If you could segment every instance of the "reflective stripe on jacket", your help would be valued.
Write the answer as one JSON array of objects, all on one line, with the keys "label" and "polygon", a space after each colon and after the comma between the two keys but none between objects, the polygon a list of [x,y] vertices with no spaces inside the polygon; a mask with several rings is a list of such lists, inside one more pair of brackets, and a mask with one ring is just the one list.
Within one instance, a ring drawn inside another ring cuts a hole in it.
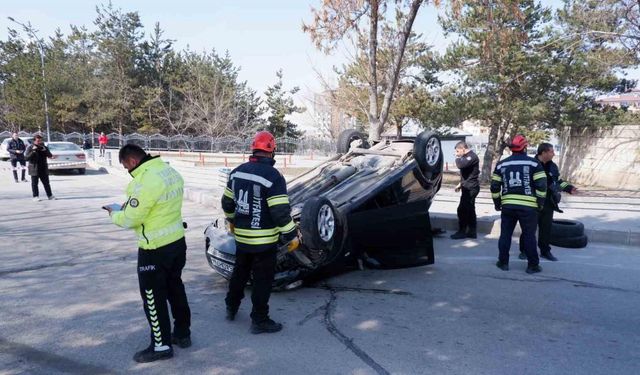
[{"label": "reflective stripe on jacket", "polygon": [[540,163],[536,159],[529,157],[523,153],[514,153],[514,154],[498,163],[492,175],[491,186],[492,199],[495,205],[508,206],[528,207],[535,209],[542,207],[546,198],[547,182],[545,171]]},{"label": "reflective stripe on jacket", "polygon": [[284,177],[272,166],[275,162],[272,158],[252,156],[249,162],[242,164],[231,172],[221,201],[223,210],[228,220],[234,223],[236,244],[238,249],[249,252],[259,252],[274,248],[281,235],[284,243],[296,237],[296,226],[290,215],[291,210]]},{"label": "reflective stripe on jacket", "polygon": [[134,229],[138,237],[138,247],[147,250],[152,250],[176,241],[185,236],[181,211],[183,199],[183,189],[184,183],[180,174],[158,157],[147,156],[131,173],[133,179],[127,187],[127,200],[122,211],[113,212],[111,216],[113,223],[121,227]]}]

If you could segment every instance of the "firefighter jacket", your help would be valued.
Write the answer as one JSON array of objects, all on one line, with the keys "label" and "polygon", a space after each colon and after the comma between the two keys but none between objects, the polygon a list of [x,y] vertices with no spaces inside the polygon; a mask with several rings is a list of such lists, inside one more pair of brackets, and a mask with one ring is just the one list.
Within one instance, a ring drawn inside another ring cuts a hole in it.
[{"label": "firefighter jacket", "polygon": [[7,146],[7,150],[10,155],[11,160],[25,161],[25,155],[26,148],[25,144],[22,139],[18,138],[17,140],[13,139],[10,140]]},{"label": "firefighter jacket", "polygon": [[180,174],[158,157],[146,156],[139,165],[130,172],[133,178],[127,188],[127,200],[122,210],[112,212],[111,217],[113,223],[121,227],[134,229],[138,237],[138,247],[144,250],[153,250],[174,242],[184,237],[184,230],[181,210],[183,199],[183,189],[184,183]]},{"label": "firefighter jacket", "polygon": [[523,153],[514,153],[513,155],[501,161],[499,161],[492,175],[491,188],[492,198],[496,207],[529,207],[533,209],[542,209],[546,196],[547,186],[546,175],[542,165],[538,160],[530,157]]},{"label": "firefighter jacket", "polygon": [[548,161],[547,163],[541,163],[543,167],[546,174],[547,180],[547,199],[550,199],[553,206],[556,208],[561,199],[561,191],[570,192],[575,187],[564,180],[560,179],[558,166],[552,161]]},{"label": "firefighter jacket", "polygon": [[275,247],[281,235],[283,242],[288,242],[297,236],[296,227],[290,215],[291,210],[284,177],[273,166],[276,160],[266,157],[252,156],[249,162],[243,164],[231,171],[221,202],[226,218],[235,225],[234,233],[237,250],[255,253],[268,250]]}]

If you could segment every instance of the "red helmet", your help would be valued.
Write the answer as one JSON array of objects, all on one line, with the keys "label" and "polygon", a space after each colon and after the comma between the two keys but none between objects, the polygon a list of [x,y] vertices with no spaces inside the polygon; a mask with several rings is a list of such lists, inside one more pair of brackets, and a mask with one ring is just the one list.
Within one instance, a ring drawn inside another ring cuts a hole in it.
[{"label": "red helmet", "polygon": [[251,146],[252,151],[259,150],[267,152],[274,152],[276,148],[276,141],[274,137],[270,132],[266,131],[259,131],[255,136]]},{"label": "red helmet", "polygon": [[510,148],[512,152],[522,152],[528,146],[528,142],[525,136],[524,135],[518,134],[513,138],[509,147]]}]

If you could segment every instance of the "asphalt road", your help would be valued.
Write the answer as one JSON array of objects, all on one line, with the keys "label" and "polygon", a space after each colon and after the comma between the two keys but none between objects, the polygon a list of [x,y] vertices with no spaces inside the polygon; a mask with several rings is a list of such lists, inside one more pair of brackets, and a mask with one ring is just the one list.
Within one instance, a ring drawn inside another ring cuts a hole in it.
[{"label": "asphalt road", "polygon": [[187,374],[622,374],[640,374],[640,250],[619,246],[591,244],[585,250],[553,250],[560,262],[543,262],[544,273],[533,276],[525,274],[525,262],[513,259],[509,273],[495,268],[496,240],[491,238],[469,241],[436,240],[436,265],[392,271],[369,270],[350,272],[311,287],[272,295],[272,317],[286,325],[282,332],[271,335],[250,335],[247,299],[234,323],[223,320],[226,283],[206,265],[202,232],[206,223],[218,213],[185,201],[184,216],[189,223],[187,264],[183,277],[193,313],[193,347],[184,350],[176,348],[173,360],[137,365],[130,356],[148,343],[148,331],[137,289],[135,235],[112,225],[100,205],[122,201],[127,178],[88,171],[88,175],[57,175],[50,178],[57,201],[31,202],[28,184],[14,184],[7,171],[0,178],[0,374],[116,373]]}]

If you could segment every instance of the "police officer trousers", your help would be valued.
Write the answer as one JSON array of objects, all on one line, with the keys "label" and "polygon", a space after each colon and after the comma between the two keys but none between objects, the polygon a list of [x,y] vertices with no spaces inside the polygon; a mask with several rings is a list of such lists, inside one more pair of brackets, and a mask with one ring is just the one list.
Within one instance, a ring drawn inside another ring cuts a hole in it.
[{"label": "police officer trousers", "polygon": [[141,296],[143,301],[143,306],[151,331],[151,340],[156,351],[166,350],[170,348],[172,335],[170,319],[167,304],[168,300],[174,321],[174,337],[183,338],[190,336],[190,321],[191,315],[183,283],[181,279],[181,274],[186,261],[186,243],[184,237],[179,240],[154,250],[138,249],[138,276]]},{"label": "police officer trousers", "polygon": [[461,195],[459,205],[457,209],[457,213],[459,224],[459,232],[464,232],[470,230],[475,233],[477,225],[477,220],[475,208],[475,201],[480,189],[481,188],[477,187],[470,189],[463,187],[461,189]]},{"label": "police officer trousers", "polygon": [[538,217],[536,209],[526,207],[508,206],[501,209],[501,231],[498,245],[499,249],[499,261],[504,264],[508,264],[509,260],[509,254],[513,233],[516,223],[519,223],[522,232],[521,239],[521,247],[527,256],[529,268],[539,264],[539,259],[536,247],[536,242],[535,235]]},{"label": "police officer trousers", "polygon": [[229,284],[229,290],[225,300],[227,308],[232,311],[237,311],[244,296],[244,288],[252,275],[252,292],[251,296],[253,308],[251,314],[252,321],[258,323],[268,319],[269,317],[269,308],[268,303],[270,296],[275,273],[277,257],[277,249],[274,245],[274,248],[269,250],[256,253],[253,253],[237,250],[234,269]]}]

